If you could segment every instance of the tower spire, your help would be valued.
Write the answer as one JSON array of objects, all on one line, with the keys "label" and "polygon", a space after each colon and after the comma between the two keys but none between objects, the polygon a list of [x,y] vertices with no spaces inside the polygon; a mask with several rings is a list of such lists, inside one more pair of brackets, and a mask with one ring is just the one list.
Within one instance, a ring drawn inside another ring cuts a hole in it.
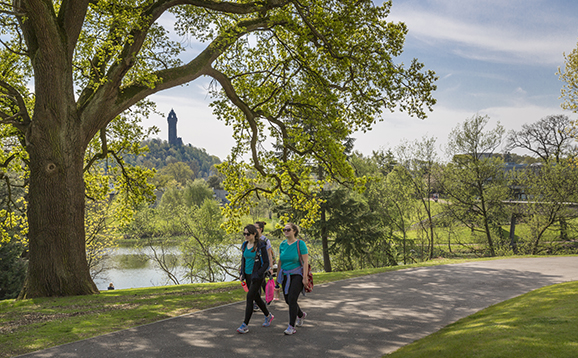
[{"label": "tower spire", "polygon": [[167,120],[168,124],[168,141],[170,145],[179,146],[177,145],[182,145],[182,139],[178,137],[177,136],[177,122],[178,120],[176,114],[172,108],[168,116]]}]

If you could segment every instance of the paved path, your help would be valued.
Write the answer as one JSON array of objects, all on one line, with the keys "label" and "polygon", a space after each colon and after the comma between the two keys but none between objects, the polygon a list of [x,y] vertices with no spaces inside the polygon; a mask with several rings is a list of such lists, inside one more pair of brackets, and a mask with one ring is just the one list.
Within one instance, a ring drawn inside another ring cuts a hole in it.
[{"label": "paved path", "polygon": [[277,302],[272,305],[272,311],[276,317],[270,328],[262,328],[262,313],[253,315],[249,334],[241,335],[234,330],[241,324],[244,314],[244,303],[236,303],[162,321],[29,354],[22,357],[268,357],[379,357],[413,341],[428,335],[457,320],[491,305],[544,286],[578,279],[578,257],[508,259],[410,269],[373,275],[316,286],[313,293],[299,299],[301,306],[309,315],[296,335],[286,337],[283,333],[288,321],[288,312],[285,304]]}]

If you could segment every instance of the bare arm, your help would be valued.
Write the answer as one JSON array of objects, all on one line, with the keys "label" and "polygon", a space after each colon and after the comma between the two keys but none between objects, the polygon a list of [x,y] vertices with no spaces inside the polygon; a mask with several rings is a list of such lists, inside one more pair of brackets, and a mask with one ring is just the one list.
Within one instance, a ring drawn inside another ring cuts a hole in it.
[{"label": "bare arm", "polygon": [[309,267],[308,262],[308,254],[304,254],[302,255],[303,263],[303,284],[305,287],[308,283],[308,271]]},{"label": "bare arm", "polygon": [[274,263],[273,258],[273,250],[274,249],[270,248],[266,251],[268,251],[269,261],[270,262],[269,271],[272,275],[273,273],[273,267]]}]

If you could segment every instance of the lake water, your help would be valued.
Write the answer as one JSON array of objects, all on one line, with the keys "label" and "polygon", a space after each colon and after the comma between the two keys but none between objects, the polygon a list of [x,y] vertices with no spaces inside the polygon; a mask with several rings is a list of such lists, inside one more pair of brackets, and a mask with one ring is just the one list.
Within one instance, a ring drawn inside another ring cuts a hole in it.
[{"label": "lake water", "polygon": [[[98,275],[94,280],[99,290],[106,290],[112,281],[116,289],[139,288],[146,287],[171,285],[175,284],[168,277],[166,273],[157,267],[156,263],[149,259],[146,255],[151,255],[153,251],[149,248],[140,249],[120,247],[113,250],[105,260],[104,265],[107,269]],[[191,282],[185,278],[186,268],[182,266],[178,266],[172,272],[178,279],[181,284],[186,284]],[[181,256],[181,254],[176,246],[164,251],[171,255]],[[229,276],[225,281],[231,281],[235,278]]]}]

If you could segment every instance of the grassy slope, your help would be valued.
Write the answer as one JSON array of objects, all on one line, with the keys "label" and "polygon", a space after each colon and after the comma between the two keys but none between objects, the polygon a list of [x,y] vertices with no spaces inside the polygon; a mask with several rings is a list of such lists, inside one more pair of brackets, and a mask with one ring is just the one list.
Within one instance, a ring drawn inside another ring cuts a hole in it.
[{"label": "grassy slope", "polygon": [[578,353],[578,282],[571,282],[539,289],[507,301],[497,304],[456,322],[431,335],[406,346],[387,356],[409,358],[425,357],[429,358],[476,357],[484,358],[507,357],[541,358],[548,357],[575,357]]},{"label": "grassy slope", "polygon": [[[31,299],[18,301],[12,300],[0,301],[0,358],[17,355],[116,331],[212,307],[243,300],[246,295],[237,281],[227,283],[199,284],[107,291],[99,295],[56,298]],[[391,271],[405,268],[464,262],[473,260],[435,260],[426,263],[394,267],[331,273],[321,273],[313,275],[316,284],[380,272]],[[474,326],[465,330],[477,340],[492,342],[495,338],[486,338],[486,334],[477,331],[483,327]],[[562,321],[555,319],[543,323],[549,328],[559,325]],[[550,335],[559,335],[546,330],[541,340],[555,339]],[[578,306],[573,306],[574,312],[578,312]],[[577,327],[574,326],[573,332],[578,332]],[[575,285],[572,292],[578,292]],[[515,327],[511,330],[517,330],[522,327]],[[512,310],[515,319],[516,310]],[[554,302],[553,309],[558,309]]]}]

